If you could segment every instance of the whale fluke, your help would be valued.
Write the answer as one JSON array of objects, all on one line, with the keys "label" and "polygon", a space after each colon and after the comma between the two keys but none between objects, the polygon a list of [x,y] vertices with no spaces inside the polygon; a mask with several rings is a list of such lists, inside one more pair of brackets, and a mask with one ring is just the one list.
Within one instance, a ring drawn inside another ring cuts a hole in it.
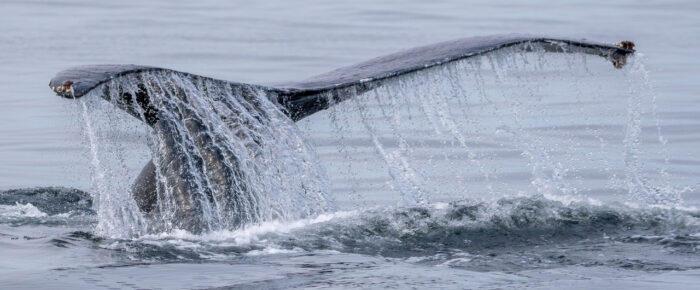
[{"label": "whale fluke", "polygon": [[[406,50],[335,70],[301,81],[270,85],[257,85],[232,82],[156,67],[136,65],[92,65],[75,67],[58,73],[48,84],[60,97],[79,98],[93,92],[151,126],[159,142],[157,156],[145,166],[132,189],[132,194],[140,210],[145,213],[154,213],[160,197],[167,196],[174,200],[169,206],[175,212],[169,216],[173,225],[194,232],[212,229],[212,225],[203,221],[202,212],[210,213],[210,218],[225,220],[233,227],[242,225],[242,219],[253,221],[260,219],[257,210],[262,206],[257,197],[241,193],[252,190],[241,167],[254,166],[241,159],[242,155],[259,156],[266,142],[260,132],[272,124],[285,124],[300,120],[361,93],[381,86],[387,81],[405,75],[506,48],[557,53],[582,53],[600,56],[609,60],[616,69],[624,66],[628,55],[634,53],[634,45],[631,41],[609,44],[580,39],[555,38],[524,35],[499,35],[459,39]],[[210,109],[216,111],[217,124],[213,124],[203,113]],[[232,140],[243,143],[232,149],[224,145]],[[217,207],[218,215],[211,215],[212,210],[206,207]],[[212,129],[223,127],[230,131],[222,133]],[[300,191],[313,191],[303,184]]]},{"label": "whale fluke", "polygon": [[[505,48],[518,46],[524,50],[533,50],[535,45],[548,52],[571,53],[581,53],[601,56],[610,60],[617,69],[626,64],[626,56],[634,52],[634,44],[630,41],[625,41],[615,44],[609,44],[581,39],[554,38],[523,35],[497,35],[495,36],[471,37],[414,48],[376,58],[350,66],[341,68],[309,78],[308,80],[268,86],[250,85],[275,93],[279,97],[276,101],[282,105],[293,120],[299,120],[329,106],[327,98],[319,98],[318,96],[325,93],[334,93],[340,102],[345,99],[343,91],[350,89],[360,92],[379,86],[382,81],[417,71],[480,55]],[[59,72],[48,84],[59,96],[69,98],[79,98],[106,81],[132,74],[150,71],[174,71],[164,68],[130,64],[122,65],[103,64],[79,66]],[[241,83],[229,82],[236,85]]]},{"label": "whale fluke", "polygon": [[328,108],[327,98],[317,98],[318,94],[331,92],[336,98],[335,103],[342,101],[347,97],[352,95],[342,92],[349,89],[359,92],[378,87],[382,81],[425,69],[484,54],[509,47],[517,47],[526,51],[542,49],[547,52],[564,53],[581,53],[601,56],[610,60],[616,68],[620,68],[625,64],[627,55],[633,53],[634,43],[625,40],[619,44],[608,44],[590,41],[583,39],[578,40],[559,38],[538,37],[523,35],[498,35],[496,36],[471,37],[414,48],[376,58],[350,66],[341,68],[319,75],[312,77],[308,80],[277,86],[286,92],[280,102],[289,112],[292,119],[299,120],[320,110]]}]

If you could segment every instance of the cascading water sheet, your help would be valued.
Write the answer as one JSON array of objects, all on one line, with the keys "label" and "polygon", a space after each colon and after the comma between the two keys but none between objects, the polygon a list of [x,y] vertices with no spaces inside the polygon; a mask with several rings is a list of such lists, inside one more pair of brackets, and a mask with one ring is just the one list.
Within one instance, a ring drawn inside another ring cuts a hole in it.
[{"label": "cascading water sheet", "polygon": [[[106,83],[97,91],[108,94],[110,108],[129,106],[137,117],[146,120],[149,115],[136,103],[119,103],[125,93],[138,98],[140,91],[147,91],[151,103],[158,107],[157,122],[152,128],[142,129],[149,131],[147,140],[156,169],[157,183],[157,205],[153,211],[142,216],[130,195],[130,189],[122,187],[135,175],[121,173],[96,179],[96,190],[99,203],[98,212],[109,216],[100,222],[106,234],[119,236],[156,231],[188,230],[193,232],[238,229],[250,224],[272,220],[291,220],[311,216],[328,210],[332,204],[327,197],[327,179],[316,158],[313,148],[309,147],[291,120],[272,103],[264,92],[246,86],[236,87],[210,80],[204,80],[172,72],[146,72]],[[86,134],[93,152],[117,140],[108,137],[97,140],[91,126],[86,126]],[[101,130],[133,123],[124,114],[115,114],[122,117],[102,118]],[[107,160],[124,160],[118,151],[106,150]],[[85,107],[86,122],[98,119],[89,117],[90,113]],[[100,159],[95,152],[94,164],[100,165]],[[119,184],[122,188],[114,188],[111,184]],[[102,166],[95,166],[95,170],[101,170]],[[95,114],[105,115],[98,110]]]},{"label": "cascading water sheet", "polygon": [[[538,194],[555,199],[596,199],[606,201],[629,201],[671,206],[679,204],[679,189],[669,188],[663,164],[643,164],[645,160],[661,155],[667,156],[661,128],[655,115],[645,115],[655,107],[654,99],[642,74],[643,66],[637,59],[631,59],[628,67],[621,70],[610,70],[604,60],[577,54],[550,55],[535,46],[532,53],[511,49],[422,71],[394,80],[301,122],[329,169],[335,190],[355,193],[358,186],[374,195],[385,195],[387,200],[399,200],[408,205],[422,204],[428,201],[448,201],[458,199],[495,199],[509,196]],[[642,116],[656,128],[642,132]],[[646,150],[640,150],[642,141]]]}]

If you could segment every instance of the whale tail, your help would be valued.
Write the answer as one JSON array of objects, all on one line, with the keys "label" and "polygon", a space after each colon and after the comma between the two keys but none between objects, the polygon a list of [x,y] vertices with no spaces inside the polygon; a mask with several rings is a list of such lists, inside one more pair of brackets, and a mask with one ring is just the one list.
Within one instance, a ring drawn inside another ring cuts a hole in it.
[{"label": "whale tail", "polygon": [[[506,48],[530,51],[591,54],[606,58],[617,68],[624,66],[628,55],[634,53],[634,43],[627,41],[611,44],[580,40],[517,35],[494,36],[466,38],[410,49],[325,73],[304,81],[273,85],[255,85],[225,81],[162,68],[137,65],[93,65],[76,67],[60,72],[48,83],[53,91],[64,98],[79,98],[94,92],[152,127],[158,145],[157,156],[145,166],[132,188],[133,196],[141,212],[152,214],[168,212],[173,227],[196,232],[215,228],[222,224],[229,228],[276,216],[283,216],[286,209],[272,205],[261,200],[257,194],[270,188],[257,188],[252,172],[263,172],[268,170],[255,163],[264,163],[266,158],[287,158],[275,155],[267,148],[278,146],[278,151],[285,151],[284,146],[305,146],[280,140],[294,131],[292,123],[354,96],[381,86],[387,81],[422,70],[440,66]],[[320,186],[308,180],[299,184],[298,191],[305,192],[307,197],[295,197],[316,204],[322,199]],[[305,176],[313,176],[317,173],[301,172]],[[217,129],[223,127],[228,128],[225,133]],[[305,155],[295,160],[312,158]],[[283,128],[270,131],[272,127]],[[293,159],[288,166],[293,166]]]},{"label": "whale tail", "polygon": [[[414,72],[485,54],[505,48],[513,47],[526,51],[540,50],[545,52],[566,53],[581,53],[601,56],[611,61],[615,69],[624,66],[628,55],[634,53],[634,42],[624,41],[614,44],[609,44],[579,39],[553,38],[522,35],[497,35],[491,36],[466,38],[419,47],[376,58],[354,65],[337,69],[302,81],[268,86],[255,85],[223,81],[238,86],[245,85],[270,92],[278,98],[274,100],[283,107],[290,118],[296,121],[331,106],[328,99],[320,96],[329,94],[335,97],[332,103],[343,101],[352,95],[347,92],[360,93],[381,86],[382,82]],[[67,98],[80,98],[103,83],[114,79],[144,72],[163,71],[174,71],[169,69],[138,65],[88,65],[71,68],[58,73],[48,84],[59,96]],[[210,78],[179,72],[186,75],[204,79]]]}]

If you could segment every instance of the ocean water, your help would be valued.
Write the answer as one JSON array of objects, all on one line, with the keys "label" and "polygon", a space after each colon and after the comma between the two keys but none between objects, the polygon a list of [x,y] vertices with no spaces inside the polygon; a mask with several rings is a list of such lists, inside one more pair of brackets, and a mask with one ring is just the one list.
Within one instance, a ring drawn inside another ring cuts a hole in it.
[{"label": "ocean water", "polygon": [[[700,34],[700,5],[692,1],[639,2],[533,1],[523,4],[493,2],[355,1],[344,3],[318,1],[266,2],[169,1],[102,3],[91,1],[4,1],[0,32],[0,227],[0,285],[4,288],[263,288],[575,288],[696,288],[700,275],[700,134],[697,38]],[[56,97],[46,85],[56,72],[78,64],[131,63],[165,67],[221,79],[260,84],[299,80],[340,67],[406,48],[462,37],[506,33],[530,33],[608,41],[633,40],[638,51],[625,68],[616,71],[608,61],[594,56],[526,54],[508,50],[403,78],[301,121],[291,130],[303,137],[323,174],[309,180],[329,183],[325,193],[328,204],[304,215],[285,214],[257,219],[243,227],[223,228],[196,235],[184,231],[143,229],[136,218],[129,218],[127,188],[151,155],[148,127],[92,95],[74,102]]]}]

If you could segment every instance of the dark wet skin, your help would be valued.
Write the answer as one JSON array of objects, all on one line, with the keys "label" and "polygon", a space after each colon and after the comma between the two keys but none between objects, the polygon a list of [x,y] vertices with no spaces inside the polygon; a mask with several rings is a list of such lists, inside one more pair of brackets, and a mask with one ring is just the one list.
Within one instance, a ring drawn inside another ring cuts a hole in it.
[{"label": "dark wet skin", "polygon": [[[290,118],[297,121],[368,90],[381,86],[383,81],[416,71],[483,54],[500,49],[520,45],[525,51],[533,49],[529,44],[536,44],[548,52],[575,52],[598,55],[611,61],[615,68],[620,68],[625,64],[627,55],[634,53],[634,44],[628,40],[615,45],[580,40],[562,39],[515,35],[503,35],[460,39],[407,50],[329,72],[304,81],[272,86],[257,86],[217,80],[185,73],[180,73],[194,78],[211,80],[243,91],[242,98],[254,98],[253,94],[245,91],[255,88],[266,92],[268,98],[279,103]],[[158,197],[156,177],[163,176],[171,187],[169,191],[175,198],[178,210],[173,219],[177,227],[196,233],[208,230],[201,222],[201,203],[190,193],[205,190],[204,196],[216,194],[209,189],[197,187],[190,180],[190,166],[200,166],[188,163],[182,153],[169,118],[160,117],[160,111],[142,85],[135,93],[118,93],[121,99],[109,100],[110,92],[103,92],[102,96],[130,114],[150,125],[159,139],[165,146],[160,146],[160,166],[149,160],[132,187],[132,194],[140,210],[148,216],[156,216]],[[220,193],[228,193],[228,203],[221,205],[235,217],[238,205],[246,204],[245,195],[235,194],[234,191],[245,191],[244,185],[238,184],[232,176],[242,174],[237,168],[237,158],[233,152],[226,152],[221,148],[209,145],[215,136],[209,132],[201,119],[185,106],[176,107],[192,136],[197,136],[194,141],[200,150],[202,159],[197,162],[206,165],[207,174],[212,177],[210,186]],[[134,65],[95,65],[78,67],[58,73],[49,85],[58,95],[68,98],[79,98],[103,83],[118,77],[152,71],[171,71],[167,69]],[[184,91],[173,86],[175,93],[170,97],[186,103],[188,97]],[[252,143],[245,146],[254,148],[256,144]],[[175,106],[176,102],[165,105]]]}]

